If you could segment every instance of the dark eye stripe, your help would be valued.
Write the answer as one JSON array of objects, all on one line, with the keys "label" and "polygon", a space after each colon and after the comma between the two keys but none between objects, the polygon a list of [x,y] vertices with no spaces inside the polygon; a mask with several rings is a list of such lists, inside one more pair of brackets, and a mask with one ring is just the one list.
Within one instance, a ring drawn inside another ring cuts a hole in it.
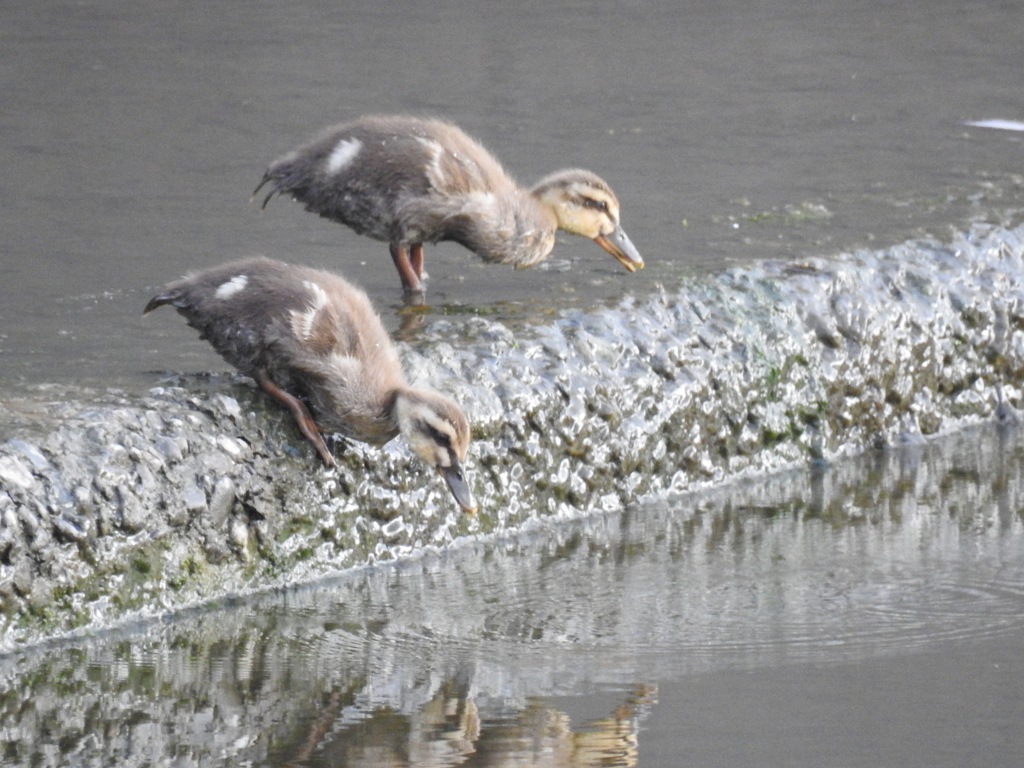
[{"label": "dark eye stripe", "polygon": [[598,211],[607,213],[608,209],[607,203],[604,201],[586,197],[582,197],[582,206],[593,209]]},{"label": "dark eye stripe", "polygon": [[419,431],[429,436],[436,443],[447,449],[451,449],[451,440],[450,436],[440,431],[427,422],[423,421],[418,422]]}]

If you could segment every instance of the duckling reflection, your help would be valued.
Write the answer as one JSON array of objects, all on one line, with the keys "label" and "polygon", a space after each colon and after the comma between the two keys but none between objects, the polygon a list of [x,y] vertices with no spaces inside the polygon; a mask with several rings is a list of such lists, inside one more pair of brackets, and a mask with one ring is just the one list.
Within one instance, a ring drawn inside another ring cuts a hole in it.
[{"label": "duckling reflection", "polygon": [[197,273],[170,284],[147,304],[144,315],[163,305],[172,304],[217,352],[290,410],[299,427],[329,467],[336,463],[321,435],[321,430],[341,433],[354,439],[380,445],[401,434],[414,452],[443,476],[456,500],[466,512],[475,512],[476,504],[462,469],[470,439],[470,427],[464,414],[454,402],[438,393],[408,386],[395,349],[365,293],[335,274],[260,258],[237,261]]},{"label": "duckling reflection", "polygon": [[309,732],[299,744],[288,765],[306,765],[315,753],[323,764],[354,766],[415,766],[419,768],[447,768],[467,764],[497,768],[526,765],[549,766],[553,768],[630,768],[638,764],[638,735],[640,722],[656,701],[657,686],[639,684],[609,716],[574,727],[567,713],[534,701],[516,714],[508,713],[493,724],[484,719],[465,687],[450,680],[412,714],[405,716],[386,707],[354,718],[346,717],[342,726],[332,725],[342,719],[345,698],[334,692],[321,716],[312,721]]},{"label": "duckling reflection", "polygon": [[423,243],[458,242],[488,262],[528,267],[546,258],[553,249],[556,228],[593,239],[631,272],[645,264],[619,222],[619,202],[607,183],[590,171],[575,169],[559,171],[541,180],[530,191],[520,187],[488,151],[451,122],[403,116],[369,116],[325,130],[319,137],[272,162],[253,194],[270,184],[263,208],[275,194],[288,194],[324,218],[347,225],[357,232],[388,243],[406,294],[423,291]]}]

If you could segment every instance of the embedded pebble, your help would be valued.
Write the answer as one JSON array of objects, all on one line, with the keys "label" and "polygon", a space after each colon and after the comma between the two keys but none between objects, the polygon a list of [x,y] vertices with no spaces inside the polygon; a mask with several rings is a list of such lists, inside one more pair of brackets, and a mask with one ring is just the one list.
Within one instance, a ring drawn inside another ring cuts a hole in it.
[{"label": "embedded pebble", "polygon": [[207,501],[206,496],[202,489],[196,484],[193,477],[184,486],[181,490],[181,498],[184,508],[189,512],[199,512],[207,509]]},{"label": "embedded pebble", "polygon": [[159,453],[168,461],[173,462],[179,462],[183,459],[183,454],[181,449],[177,442],[166,436],[161,436],[155,441],[154,446]]},{"label": "embedded pebble", "polygon": [[0,480],[22,489],[26,489],[30,488],[34,485],[35,481],[34,477],[21,460],[13,456],[0,456]]},{"label": "embedded pebble", "polygon": [[28,458],[34,470],[40,472],[50,468],[51,464],[40,451],[38,447],[19,439],[13,439],[8,443],[15,448]]},{"label": "embedded pebble", "polygon": [[222,477],[216,483],[209,503],[210,517],[214,526],[220,526],[230,513],[236,498],[236,492],[233,480],[229,477]]},{"label": "embedded pebble", "polygon": [[217,445],[225,452],[236,459],[241,457],[243,454],[243,449],[239,443],[239,442],[226,435],[220,435],[217,439]]},{"label": "embedded pebble", "polygon": [[237,400],[233,397],[222,394],[218,394],[214,396],[214,401],[220,405],[220,409],[231,418],[239,418],[242,413],[241,408]]}]

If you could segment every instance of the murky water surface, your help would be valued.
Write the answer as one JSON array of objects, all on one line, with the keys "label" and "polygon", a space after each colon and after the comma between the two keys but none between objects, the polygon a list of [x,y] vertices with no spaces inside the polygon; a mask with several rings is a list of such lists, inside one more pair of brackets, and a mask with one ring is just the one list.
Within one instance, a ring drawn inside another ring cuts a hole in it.
[{"label": "murky water surface", "polygon": [[245,14],[229,3],[131,5],[100,0],[6,5],[0,10],[0,138],[5,183],[0,188],[0,323],[1,385],[68,380],[151,387],[155,371],[224,369],[224,365],[175,318],[138,316],[154,289],[188,270],[255,253],[341,270],[368,289],[393,324],[401,293],[385,247],[280,200],[262,212],[248,198],[269,162],[326,125],[374,111],[445,115],[482,139],[525,184],[561,167],[588,166],[608,179],[623,203],[623,223],[648,262],[645,271],[631,276],[591,242],[565,235],[545,267],[521,272],[485,265],[456,245],[428,249],[429,301],[434,312],[483,313],[528,324],[550,312],[675,283],[680,276],[766,257],[820,255],[894,244],[925,233],[943,237],[977,219],[1017,223],[1023,204],[1024,143],[1019,132],[966,127],[963,120],[1020,118],[1020,4],[942,2],[896,8],[859,4],[715,2],[684,8],[653,1],[619,4],[451,2],[413,11],[403,2],[377,2],[372,9],[320,3],[248,3]]},{"label": "murky water surface", "polygon": [[[566,165],[589,167],[608,179],[622,200],[624,225],[648,262],[645,271],[630,276],[591,242],[563,236],[547,265],[523,272],[488,266],[455,245],[430,248],[427,322],[445,315],[444,334],[456,348],[475,314],[495,318],[522,334],[568,309],[588,311],[702,274],[713,297],[717,269],[767,258],[802,259],[879,248],[924,235],[944,238],[979,221],[1014,226],[1024,218],[1024,133],[965,126],[965,120],[1021,119],[1020,3],[940,2],[895,9],[876,5],[720,2],[696,8],[649,2],[619,4],[451,3],[418,8],[391,1],[358,8],[314,3],[121,4],[103,1],[4,5],[0,10],[0,161],[0,394],[54,384],[87,402],[91,386],[148,390],[172,371],[201,373],[226,367],[176,318],[138,316],[154,288],[188,270],[255,253],[340,270],[367,288],[395,329],[402,297],[385,247],[277,200],[263,213],[248,198],[268,162],[324,125],[372,112],[411,112],[449,117],[477,136],[525,183]],[[360,570],[330,584],[266,596],[0,659],[0,763],[15,765],[1016,765],[1024,748],[1024,515],[1021,434],[1012,430],[974,432],[813,472],[779,475],[582,521],[543,523],[508,539],[470,542],[397,565]]]},{"label": "murky water surface", "polygon": [[616,766],[743,765],[1013,765],[1024,747],[1024,494],[1024,430],[987,428],[900,451],[878,452],[833,467],[776,475],[613,515],[535,527],[517,536],[477,541],[394,565],[362,569],[334,582],[235,602],[150,625],[4,658],[0,727],[7,765],[479,765]]}]

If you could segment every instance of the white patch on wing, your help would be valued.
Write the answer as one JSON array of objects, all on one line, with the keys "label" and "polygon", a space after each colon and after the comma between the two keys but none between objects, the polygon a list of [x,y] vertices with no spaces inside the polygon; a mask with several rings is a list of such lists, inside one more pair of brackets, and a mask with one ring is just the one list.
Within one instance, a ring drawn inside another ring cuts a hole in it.
[{"label": "white patch on wing", "polygon": [[296,310],[291,311],[293,332],[299,339],[309,339],[318,312],[324,307],[328,300],[326,292],[317,283],[310,281],[303,281],[304,286],[310,291],[311,301],[304,313]]},{"label": "white patch on wing", "polygon": [[362,362],[358,358],[351,356],[336,353],[332,353],[328,359],[328,364],[340,374],[347,377],[354,378],[359,372],[362,366]]},{"label": "white patch on wing", "polygon": [[425,170],[428,177],[435,188],[443,188],[445,185],[445,178],[441,168],[441,158],[444,151],[443,147],[437,142],[431,139],[420,137],[416,137],[418,141],[426,147],[432,156],[429,164]]},{"label": "white patch on wing", "polygon": [[328,158],[326,167],[329,174],[335,174],[340,171],[354,159],[361,149],[363,145],[360,140],[352,138],[353,139],[343,139],[338,143]]},{"label": "white patch on wing", "polygon": [[304,286],[311,292],[312,296],[311,309],[318,310],[324,306],[327,302],[327,294],[320,285],[312,281],[303,281]]},{"label": "white patch on wing", "polygon": [[[460,212],[477,218],[486,223],[490,227],[501,229],[499,222],[503,221],[503,215],[498,210],[498,199],[492,192],[473,191],[462,197]],[[511,236],[511,231],[505,236]]]},{"label": "white patch on wing", "polygon": [[230,280],[220,285],[217,289],[214,295],[216,299],[225,300],[230,298],[241,291],[247,286],[248,279],[246,275],[237,275]]},{"label": "white patch on wing", "polygon": [[465,204],[466,209],[471,210],[484,212],[493,210],[496,206],[497,200],[496,196],[491,192],[486,192],[474,191],[465,196],[466,203]]}]

